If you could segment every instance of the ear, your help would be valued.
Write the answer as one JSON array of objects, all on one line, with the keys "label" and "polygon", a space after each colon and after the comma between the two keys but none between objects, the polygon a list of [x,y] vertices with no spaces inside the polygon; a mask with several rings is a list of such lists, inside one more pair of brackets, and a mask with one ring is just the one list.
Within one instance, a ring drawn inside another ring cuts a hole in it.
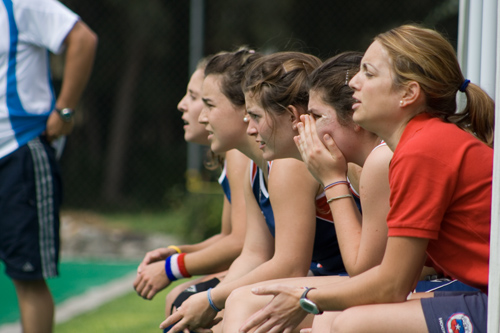
[{"label": "ear", "polygon": [[292,105],[290,105],[287,107],[287,111],[288,111],[290,115],[290,119],[292,124],[292,129],[295,130],[297,129],[297,122],[298,124],[301,120],[300,119],[301,114],[304,114],[298,111],[300,110],[296,107]]},{"label": "ear", "polygon": [[287,108],[288,113],[289,111],[291,122],[295,124],[298,122],[300,122],[300,115],[304,114],[298,110],[300,109],[292,105],[289,105]]},{"label": "ear", "polygon": [[410,81],[402,90],[403,94],[400,102],[400,106],[403,107],[413,104],[423,96],[421,88],[419,84],[415,81]]}]

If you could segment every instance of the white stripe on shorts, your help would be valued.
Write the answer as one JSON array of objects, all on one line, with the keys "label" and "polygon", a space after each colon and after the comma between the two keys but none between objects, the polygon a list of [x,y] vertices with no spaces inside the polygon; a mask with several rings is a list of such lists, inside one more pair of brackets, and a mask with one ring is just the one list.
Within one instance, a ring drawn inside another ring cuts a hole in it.
[{"label": "white stripe on shorts", "polygon": [[44,278],[54,277],[57,275],[56,264],[54,225],[54,202],[53,180],[49,160],[43,144],[38,137],[28,142],[33,161],[36,187],[37,206],[39,229],[39,240],[42,271]]}]

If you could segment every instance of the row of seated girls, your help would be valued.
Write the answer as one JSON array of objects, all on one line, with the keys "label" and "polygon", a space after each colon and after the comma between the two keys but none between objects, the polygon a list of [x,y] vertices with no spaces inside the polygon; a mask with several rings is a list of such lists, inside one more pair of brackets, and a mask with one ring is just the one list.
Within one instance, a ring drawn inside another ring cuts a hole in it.
[{"label": "row of seated girls", "polygon": [[[213,153],[225,157],[223,176],[228,178],[230,191],[226,191],[221,234],[195,246],[174,246],[149,252],[139,267],[135,287],[141,297],[150,298],[174,280],[195,275],[206,275],[172,290],[167,297],[166,320],[159,326],[166,332],[295,332],[486,332],[486,326],[494,103],[483,90],[463,77],[452,46],[438,32],[407,24],[377,36],[365,53],[343,52],[323,62],[315,56],[299,52],[280,52],[264,56],[248,49],[220,53],[208,58],[204,70],[197,70],[191,79],[186,99],[194,90],[203,103],[195,111],[179,104],[182,113],[199,113],[198,122],[188,119],[186,141],[189,128],[200,125]],[[466,93],[466,108],[457,112],[456,93]],[[446,277],[438,282],[425,281],[430,276]],[[229,252],[221,243],[235,240]]]}]

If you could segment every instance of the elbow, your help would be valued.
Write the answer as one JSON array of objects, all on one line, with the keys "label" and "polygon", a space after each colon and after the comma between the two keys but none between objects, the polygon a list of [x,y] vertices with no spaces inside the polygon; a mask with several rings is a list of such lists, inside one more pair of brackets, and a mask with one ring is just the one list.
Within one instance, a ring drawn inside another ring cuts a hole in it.
[{"label": "elbow", "polygon": [[308,275],[309,271],[309,269],[304,269],[296,268],[291,271],[287,277],[304,277]]},{"label": "elbow", "polygon": [[244,239],[233,234],[229,234],[231,235],[225,236],[227,240],[227,241],[225,245],[225,251],[228,255],[229,256],[236,258],[237,257],[241,254],[243,247],[244,243]]},{"label": "elbow", "polygon": [[98,42],[98,37],[96,33],[91,29],[83,22],[79,21],[70,33],[67,38],[67,42],[71,45],[80,46],[80,50],[85,50],[85,52],[92,55],[96,53]]},{"label": "elbow", "polygon": [[89,29],[88,33],[86,35],[83,39],[84,39],[83,43],[89,51],[90,51],[95,54],[98,44],[98,37],[96,33]]},{"label": "elbow", "polygon": [[303,277],[308,275],[310,267],[310,263],[304,264],[297,263],[295,264],[282,266],[283,277],[288,277],[292,278],[297,277]]},{"label": "elbow", "polygon": [[406,301],[408,296],[412,289],[406,286],[399,285],[396,283],[387,283],[385,288],[379,296],[379,303],[398,303]]}]

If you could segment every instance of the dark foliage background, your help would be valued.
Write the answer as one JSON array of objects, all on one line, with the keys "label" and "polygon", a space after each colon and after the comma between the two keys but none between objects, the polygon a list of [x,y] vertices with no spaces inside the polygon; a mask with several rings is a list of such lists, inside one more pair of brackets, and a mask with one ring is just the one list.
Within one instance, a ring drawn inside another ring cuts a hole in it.
[{"label": "dark foliage background", "polygon": [[[68,139],[66,149],[61,161],[65,188],[65,208],[113,210],[162,209],[178,204],[179,198],[186,194],[186,176],[187,146],[183,139],[182,121],[175,107],[184,94],[189,75],[189,43],[190,1],[156,0],[138,1],[132,0],[61,0],[76,13],[99,35],[99,45],[92,77],[79,107],[75,131]],[[357,0],[344,1],[328,0],[307,1],[303,0],[211,0],[204,3],[204,55],[247,45],[264,52],[291,50],[309,52],[324,59],[346,50],[365,50],[375,34],[404,23],[417,23],[437,29],[447,35],[455,45],[457,36],[458,0],[383,0],[379,1]],[[54,79],[57,87],[60,79],[61,58],[54,58]]]}]

